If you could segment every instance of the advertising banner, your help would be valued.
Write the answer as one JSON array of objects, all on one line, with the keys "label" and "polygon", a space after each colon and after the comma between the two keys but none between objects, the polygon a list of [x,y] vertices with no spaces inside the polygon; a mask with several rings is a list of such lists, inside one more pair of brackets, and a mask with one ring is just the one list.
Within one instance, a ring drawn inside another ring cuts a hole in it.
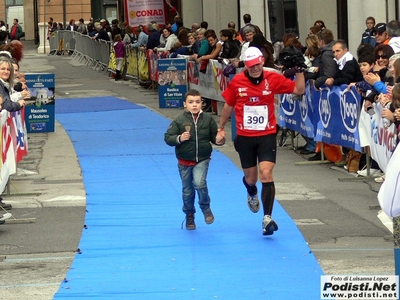
[{"label": "advertising banner", "polygon": [[146,25],[153,21],[157,22],[159,24],[165,24],[165,18],[164,5],[163,0],[125,0],[126,15],[130,26],[135,27],[142,25]]},{"label": "advertising banner", "polygon": [[25,115],[25,120],[27,131],[28,133],[43,132],[55,132],[55,78],[54,74],[48,73],[45,74],[41,73],[37,74],[31,73],[26,73],[26,84],[31,94],[31,98],[26,100]]},{"label": "advertising banner", "polygon": [[187,90],[187,63],[186,59],[159,59],[158,62],[158,83],[159,85],[158,89],[159,93],[159,108],[174,108],[183,107],[183,98]]}]

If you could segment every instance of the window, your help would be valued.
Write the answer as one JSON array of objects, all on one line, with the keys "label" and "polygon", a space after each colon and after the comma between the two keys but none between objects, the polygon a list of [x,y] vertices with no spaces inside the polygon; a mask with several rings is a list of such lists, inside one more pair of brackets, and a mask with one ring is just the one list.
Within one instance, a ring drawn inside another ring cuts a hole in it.
[{"label": "window", "polygon": [[281,40],[284,34],[292,32],[298,35],[297,10],[297,0],[268,0],[268,8],[269,16],[270,30],[271,40],[274,41]]}]

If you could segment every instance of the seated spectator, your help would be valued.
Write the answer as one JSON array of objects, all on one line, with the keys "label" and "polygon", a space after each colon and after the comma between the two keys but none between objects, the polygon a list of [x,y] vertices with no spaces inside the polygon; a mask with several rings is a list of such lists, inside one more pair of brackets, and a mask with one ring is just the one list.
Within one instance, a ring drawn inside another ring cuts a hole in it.
[{"label": "seated spectator", "polygon": [[173,31],[167,28],[165,28],[162,30],[162,34],[166,40],[166,42],[165,47],[158,47],[154,48],[155,51],[160,52],[166,51],[170,51],[178,40],[175,34],[171,32]]},{"label": "seated spectator", "polygon": [[220,38],[223,43],[221,52],[219,56],[221,58],[236,58],[238,55],[240,50],[236,43],[233,40],[233,34],[231,30],[229,29],[224,29],[220,31]]}]

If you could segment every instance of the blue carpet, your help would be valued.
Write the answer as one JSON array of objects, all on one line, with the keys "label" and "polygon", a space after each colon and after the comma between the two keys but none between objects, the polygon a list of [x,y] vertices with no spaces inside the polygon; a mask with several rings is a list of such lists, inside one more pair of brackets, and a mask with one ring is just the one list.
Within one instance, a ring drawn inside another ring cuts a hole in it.
[{"label": "blue carpet", "polygon": [[[174,149],[164,143],[163,137],[170,121],[147,109],[113,97],[102,97],[100,102],[108,104],[93,107],[97,99],[57,99],[56,118],[64,127],[73,142],[82,169],[87,198],[87,210],[85,222],[87,226],[83,231],[79,247],[82,253],[76,256],[66,278],[55,295],[54,299],[217,299],[319,299],[321,268],[292,220],[277,202],[274,208],[274,217],[279,225],[279,230],[273,236],[265,237],[261,234],[262,213],[252,214],[247,207],[245,190],[241,183],[242,173],[227,157],[217,150],[213,152],[208,178],[212,207],[216,221],[211,225],[205,225],[200,209],[196,219],[197,229],[191,232],[180,228],[185,215],[181,211],[181,186]],[[73,101],[74,111],[68,108]]]}]

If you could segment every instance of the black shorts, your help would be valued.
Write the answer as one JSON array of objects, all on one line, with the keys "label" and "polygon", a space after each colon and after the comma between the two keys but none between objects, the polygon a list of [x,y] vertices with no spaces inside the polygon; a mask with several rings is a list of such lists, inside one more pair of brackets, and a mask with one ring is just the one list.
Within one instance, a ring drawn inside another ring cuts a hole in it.
[{"label": "black shorts", "polygon": [[268,135],[260,136],[256,137],[236,136],[234,143],[235,150],[239,153],[242,168],[245,169],[256,166],[258,162],[265,161],[276,163],[276,151],[277,149],[276,134],[272,134]]}]

